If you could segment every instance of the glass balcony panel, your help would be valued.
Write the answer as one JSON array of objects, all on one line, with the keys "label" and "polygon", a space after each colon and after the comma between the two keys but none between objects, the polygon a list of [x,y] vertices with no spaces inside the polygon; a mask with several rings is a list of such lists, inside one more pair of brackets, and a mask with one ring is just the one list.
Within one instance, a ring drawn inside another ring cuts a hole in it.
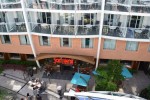
[{"label": "glass balcony panel", "polygon": [[130,10],[130,5],[129,0],[108,0],[105,5],[105,10],[116,11],[129,12]]},{"label": "glass balcony panel", "polygon": [[77,5],[77,10],[100,10],[101,9],[101,5],[98,3],[82,3]]},{"label": "glass balcony panel", "polygon": [[81,25],[77,26],[77,35],[98,35],[99,33],[99,26],[97,25],[98,26],[94,25],[86,25],[82,26],[84,25]]},{"label": "glass balcony panel", "polygon": [[2,22],[0,24],[0,32],[7,32],[6,23]]},{"label": "glass balcony panel", "polygon": [[126,33],[126,28],[117,26],[111,26],[105,25],[103,26],[102,35],[108,36],[119,37],[124,37]]},{"label": "glass balcony panel", "polygon": [[17,8],[21,8],[21,3],[19,2],[17,3],[6,3],[2,4],[3,8],[4,9]]},{"label": "glass balcony panel", "polygon": [[1,0],[2,3],[12,3],[19,2],[21,0]]},{"label": "glass balcony panel", "polygon": [[8,24],[8,28],[9,32],[27,32],[25,24],[25,22],[18,22],[14,23],[10,23]]},{"label": "glass balcony panel", "polygon": [[150,11],[150,1],[148,0],[136,0],[138,1],[134,0],[132,2],[132,6],[131,4],[132,8],[131,6],[131,12],[135,12],[144,13],[149,13]]},{"label": "glass balcony panel", "polygon": [[73,24],[72,26],[68,25],[70,26],[66,25],[68,26],[63,26],[57,25],[56,24],[55,29],[53,33],[55,35],[75,35],[75,31],[73,30],[75,30]]},{"label": "glass balcony panel", "polygon": [[65,10],[75,10],[75,5],[73,4],[62,4],[62,8],[60,9]]},{"label": "glass balcony panel", "polygon": [[45,2],[46,3],[42,3],[36,4],[38,3],[33,3],[28,6],[29,8],[38,9],[49,9],[49,7],[47,3]]},{"label": "glass balcony panel", "polygon": [[74,3],[74,0],[62,0],[62,3]]},{"label": "glass balcony panel", "polygon": [[150,31],[149,28],[127,28],[126,38],[130,38],[141,39],[149,39],[150,35]]},{"label": "glass balcony panel", "polygon": [[39,23],[30,23],[30,27],[32,32],[40,33],[51,34],[51,29],[50,24],[42,23],[37,24]]}]

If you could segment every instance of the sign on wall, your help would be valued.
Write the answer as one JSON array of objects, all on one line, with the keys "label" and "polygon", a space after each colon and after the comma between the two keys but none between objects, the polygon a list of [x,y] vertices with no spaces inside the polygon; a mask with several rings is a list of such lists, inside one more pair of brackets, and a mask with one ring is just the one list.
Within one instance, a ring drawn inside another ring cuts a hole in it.
[{"label": "sign on wall", "polygon": [[54,64],[66,64],[73,65],[74,61],[73,59],[61,58],[54,58]]}]

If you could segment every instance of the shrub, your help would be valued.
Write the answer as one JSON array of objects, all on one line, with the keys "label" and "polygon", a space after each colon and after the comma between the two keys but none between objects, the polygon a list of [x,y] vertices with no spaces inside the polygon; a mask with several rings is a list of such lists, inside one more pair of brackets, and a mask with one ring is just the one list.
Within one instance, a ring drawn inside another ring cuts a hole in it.
[{"label": "shrub", "polygon": [[117,90],[119,86],[118,86],[121,81],[125,79],[124,78],[121,73],[122,73],[122,66],[118,60],[111,60],[106,67],[102,67],[97,69],[98,76],[96,76],[96,86],[95,90],[98,91],[117,91]]},{"label": "shrub", "polygon": [[148,87],[142,90],[139,96],[144,98],[150,100],[150,84]]}]

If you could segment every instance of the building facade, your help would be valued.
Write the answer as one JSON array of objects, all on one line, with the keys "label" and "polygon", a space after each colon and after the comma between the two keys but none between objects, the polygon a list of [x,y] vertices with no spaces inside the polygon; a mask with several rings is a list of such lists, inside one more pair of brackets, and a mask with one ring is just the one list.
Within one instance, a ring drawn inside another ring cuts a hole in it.
[{"label": "building facade", "polygon": [[[95,60],[94,64],[96,69],[100,63],[104,63],[111,59],[117,59],[124,63],[140,69],[144,66],[148,66],[143,69],[148,69],[150,60],[150,0],[0,0],[0,58],[5,59],[14,59],[29,60],[36,59],[37,64],[40,68],[41,64],[38,61],[42,59],[60,57],[76,59],[85,61],[92,63],[87,57],[93,57]],[[78,57],[82,56],[83,58]]]}]

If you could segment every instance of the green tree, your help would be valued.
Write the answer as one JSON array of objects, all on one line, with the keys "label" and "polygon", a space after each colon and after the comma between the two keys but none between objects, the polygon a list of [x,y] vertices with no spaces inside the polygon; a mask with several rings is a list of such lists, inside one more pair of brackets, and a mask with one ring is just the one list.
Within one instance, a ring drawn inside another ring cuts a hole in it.
[{"label": "green tree", "polygon": [[94,88],[98,91],[116,91],[118,88],[118,83],[120,83],[123,79],[124,81],[124,77],[121,75],[122,71],[122,66],[120,62],[121,61],[115,60],[110,60],[107,66],[108,67],[102,67],[101,69],[101,67],[97,69],[98,76],[96,76],[96,88]]}]

